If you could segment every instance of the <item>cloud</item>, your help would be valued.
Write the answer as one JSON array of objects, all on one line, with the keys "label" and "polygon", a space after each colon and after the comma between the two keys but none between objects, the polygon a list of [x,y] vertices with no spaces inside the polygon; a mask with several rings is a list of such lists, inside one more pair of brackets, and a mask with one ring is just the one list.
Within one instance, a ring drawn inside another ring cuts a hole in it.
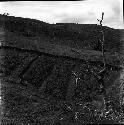
[{"label": "cloud", "polygon": [[98,23],[97,19],[101,18],[101,13],[103,12],[105,13],[104,18],[104,24],[108,26],[115,27],[117,26],[118,27],[122,19],[121,14],[121,4],[122,0],[115,0],[113,3],[113,0],[86,0],[84,1],[35,1],[37,2],[31,1],[23,1],[5,2],[1,2],[0,5],[2,8],[2,10],[0,6],[0,13],[8,12],[11,15],[19,16],[24,17],[33,18],[44,21],[50,23],[55,23],[59,22],[68,23],[91,23],[91,24],[96,23],[94,24]]},{"label": "cloud", "polygon": [[86,21],[86,18],[81,17],[83,18],[79,17],[63,17],[65,18],[61,19],[60,23],[66,23],[64,22],[69,23],[82,23],[82,20],[83,22]]}]

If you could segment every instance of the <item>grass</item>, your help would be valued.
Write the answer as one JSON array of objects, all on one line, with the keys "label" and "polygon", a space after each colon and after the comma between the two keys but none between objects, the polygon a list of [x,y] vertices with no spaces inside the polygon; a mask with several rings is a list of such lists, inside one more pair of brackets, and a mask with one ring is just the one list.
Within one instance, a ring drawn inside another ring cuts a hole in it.
[{"label": "grass", "polygon": [[[120,105],[119,95],[120,93],[119,88],[120,84],[119,79],[119,74],[122,68],[120,65],[120,60],[124,58],[122,54],[120,54],[120,58],[114,54],[114,51],[118,50],[121,45],[121,42],[119,38],[119,34],[120,30],[117,30],[106,27],[104,27],[106,41],[105,46],[106,46],[106,50],[105,54],[107,62],[107,72],[104,77],[105,87],[107,93],[104,95],[99,92],[99,84],[95,77],[88,69],[88,64],[90,69],[97,73],[101,70],[103,65],[102,58],[102,54],[99,48],[98,39],[99,30],[99,26],[95,25],[87,25],[65,24],[60,24],[52,25],[42,22],[35,20],[20,18],[13,17],[9,16],[4,18],[1,14],[0,24],[2,24],[2,18],[5,22],[5,29],[6,34],[4,34],[6,39],[1,38],[3,39],[3,44],[1,48],[1,59],[2,59],[0,72],[2,73],[1,78],[3,82],[2,87],[2,93],[4,93],[3,101],[5,105],[4,116],[2,120],[4,124],[22,124],[22,123],[26,124],[30,123],[39,124],[57,124],[57,122],[63,124],[82,124],[94,122],[100,123],[109,122],[111,123],[116,122],[123,122],[123,113],[119,111],[122,109]],[[72,71],[76,71],[76,73],[80,74],[81,79],[78,81],[77,88],[73,87],[75,83],[75,78],[72,74]],[[11,80],[7,78],[13,74],[17,79],[13,79]],[[43,83],[46,84],[44,88],[44,92],[41,91],[42,85]],[[38,58],[34,61],[29,66],[30,62],[36,57]],[[78,119],[75,119],[75,113],[78,112]],[[75,47],[75,41],[77,41],[78,48]],[[74,93],[68,93],[71,89]],[[66,100],[69,95],[70,101]],[[23,79],[22,80],[21,83],[18,79]],[[21,23],[22,27],[19,27]],[[20,74],[23,76],[20,78]],[[107,103],[102,103],[105,101]],[[117,43],[119,43],[117,47]]]}]

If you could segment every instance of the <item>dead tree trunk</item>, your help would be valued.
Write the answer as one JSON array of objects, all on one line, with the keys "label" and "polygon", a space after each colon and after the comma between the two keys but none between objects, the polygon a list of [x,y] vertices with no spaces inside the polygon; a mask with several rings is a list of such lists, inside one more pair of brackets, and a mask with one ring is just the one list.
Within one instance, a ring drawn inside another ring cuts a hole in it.
[{"label": "dead tree trunk", "polygon": [[102,24],[104,13],[103,11],[102,14],[102,19],[101,20],[97,19],[100,23],[100,27],[102,35],[102,39],[100,39],[102,48],[102,53],[103,59],[104,69],[106,65],[105,59],[104,46],[105,41],[104,36],[104,34]]}]

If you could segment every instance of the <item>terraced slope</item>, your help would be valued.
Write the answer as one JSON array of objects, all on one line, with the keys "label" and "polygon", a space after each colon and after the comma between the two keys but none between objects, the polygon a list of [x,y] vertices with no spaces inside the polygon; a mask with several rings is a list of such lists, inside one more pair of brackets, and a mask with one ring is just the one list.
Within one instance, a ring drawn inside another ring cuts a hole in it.
[{"label": "terraced slope", "polygon": [[[120,73],[122,70],[118,56],[110,52],[111,51],[106,52],[106,61],[107,59],[106,69],[101,79],[98,78],[97,74],[103,67],[102,59],[100,51],[92,50],[86,50],[82,48],[80,49],[74,48],[68,45],[51,43],[46,37],[40,37],[36,35],[32,36],[25,36],[20,30],[20,35],[16,26],[10,29],[5,26],[1,33],[1,42],[2,44],[0,50],[1,57],[0,66],[0,77],[2,81],[2,102],[3,106],[2,123],[5,124],[38,124],[53,125],[57,124],[68,125],[78,124],[80,125],[88,123],[117,123],[121,121],[122,116],[123,112],[123,106],[120,102],[120,91],[119,87],[121,83],[118,81]],[[22,23],[25,22],[22,18],[18,18],[19,21],[23,20]],[[119,54],[120,58],[123,59],[123,55]],[[103,89],[101,89],[101,82],[103,86]],[[10,24],[14,22],[9,21]],[[40,21],[38,25],[41,25]],[[9,31],[12,29],[13,31]],[[43,36],[42,34],[39,35]]]},{"label": "terraced slope", "polygon": [[[95,113],[96,109],[102,111],[104,107],[103,98],[104,97],[106,101],[108,109],[110,105],[114,108],[112,110],[119,112],[120,110],[118,97],[115,93],[111,95],[111,92],[116,90],[109,90],[113,87],[115,89],[118,87],[113,83],[119,76],[120,69],[112,66],[108,66],[106,73],[104,77],[104,85],[106,92],[105,96],[100,90],[100,86],[99,82],[96,77],[92,72],[88,71],[88,66],[89,64],[91,70],[92,69],[97,73],[102,68],[102,64],[100,63],[93,64],[92,62],[88,64],[83,60],[78,60],[70,58],[57,57],[49,55],[32,53],[24,51],[23,52],[12,49],[11,50],[7,49],[1,49],[1,51],[4,51],[3,57],[5,62],[2,65],[2,75],[3,75],[2,79],[3,81],[2,86],[3,100],[5,108],[4,113],[3,122],[19,124],[20,123],[41,123],[48,122],[48,124],[53,124],[50,119],[54,116],[54,122],[61,122],[61,124],[69,123],[69,121],[73,123],[77,122],[87,122],[87,118],[90,118],[88,123],[94,122]],[[89,112],[86,112],[88,116],[85,118],[81,115],[85,110],[89,110]],[[74,72],[81,78],[76,82],[76,76],[72,73]],[[77,112],[79,113],[78,120],[75,120],[75,113]],[[89,116],[92,110],[93,116]],[[51,108],[49,109],[46,105],[50,105]],[[84,109],[85,105],[87,105],[86,107],[90,109]],[[114,96],[114,99],[112,100],[111,96]],[[45,107],[41,106],[45,104]],[[14,116],[10,115],[13,114]]]}]

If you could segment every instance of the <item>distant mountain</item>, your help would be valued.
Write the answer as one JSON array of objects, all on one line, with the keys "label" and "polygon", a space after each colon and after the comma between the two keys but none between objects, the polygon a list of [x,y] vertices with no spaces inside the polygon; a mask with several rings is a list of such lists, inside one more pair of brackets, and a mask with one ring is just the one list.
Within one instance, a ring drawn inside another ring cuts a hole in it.
[{"label": "distant mountain", "polygon": [[[39,37],[43,40],[49,41],[51,43],[73,47],[77,49],[82,49],[95,50],[100,51],[101,49],[101,44],[100,39],[102,39],[101,33],[100,30],[101,27],[99,25],[93,24],[83,24],[65,23],[49,24],[42,21],[37,20],[33,19],[25,18],[10,16],[0,15],[0,26],[4,26],[5,29],[10,32],[15,33],[19,35],[24,37],[31,38]],[[121,51],[122,44],[121,35],[121,30],[117,29],[115,29],[104,26],[103,28],[105,36],[105,51],[113,52],[114,51]]]}]

